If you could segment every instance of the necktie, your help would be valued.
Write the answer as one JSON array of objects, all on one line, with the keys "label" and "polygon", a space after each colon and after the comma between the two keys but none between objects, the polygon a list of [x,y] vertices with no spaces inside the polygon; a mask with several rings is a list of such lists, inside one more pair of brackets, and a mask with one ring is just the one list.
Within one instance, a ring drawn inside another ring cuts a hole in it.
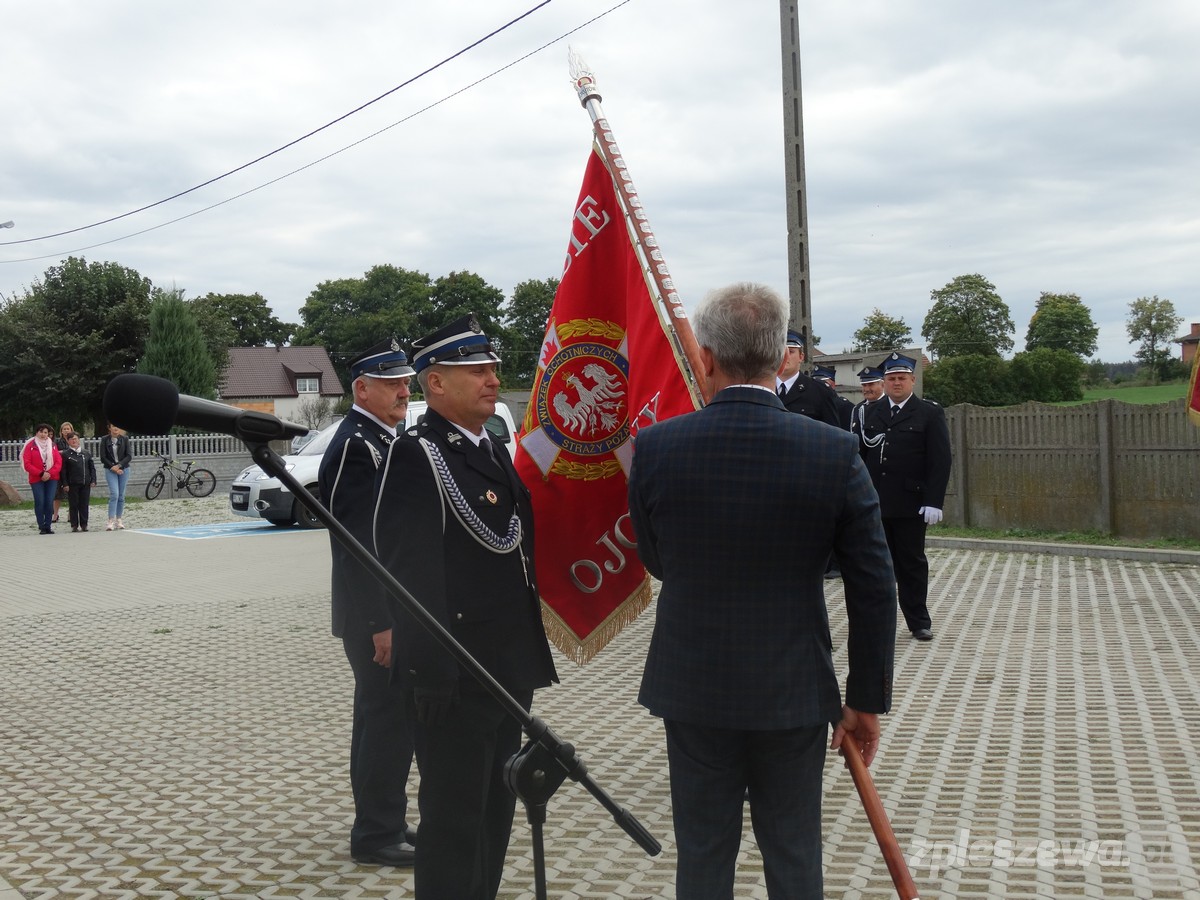
[{"label": "necktie", "polygon": [[480,446],[495,464],[496,459],[492,443],[487,437],[481,439]]},{"label": "necktie", "polygon": [[891,417],[895,417],[898,412],[901,408],[899,405],[891,405]]},{"label": "necktie", "polygon": [[781,400],[784,398],[787,392],[787,388],[785,384],[780,384],[778,388],[777,393]]}]

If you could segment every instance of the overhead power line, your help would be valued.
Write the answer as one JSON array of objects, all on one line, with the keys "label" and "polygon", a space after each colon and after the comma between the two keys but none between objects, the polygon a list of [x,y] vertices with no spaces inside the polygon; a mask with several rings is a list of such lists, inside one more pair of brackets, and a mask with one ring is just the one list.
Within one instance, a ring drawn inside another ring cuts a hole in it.
[{"label": "overhead power line", "polygon": [[23,244],[54,238],[76,233],[126,218],[175,200],[215,183],[255,165],[292,147],[345,120],[431,73],[496,36],[549,4],[553,0],[543,0],[522,14],[398,85],[336,118],[289,142],[244,164],[194,186],[152,203],[90,224],[54,233],[19,240],[2,242],[0,246]]},{"label": "overhead power line", "polygon": [[[0,264],[28,262],[63,257],[116,243],[161,229],[220,207],[257,192],[327,161],[423,114],[504,72],[605,17],[633,0],[621,0],[616,4],[568,31],[498,68],[484,76],[401,119],[306,164],[256,186],[186,214],[137,231],[107,240],[69,250],[11,260],[0,260]],[[59,234],[69,234],[82,229],[76,229]],[[117,217],[104,221],[116,221]]]}]

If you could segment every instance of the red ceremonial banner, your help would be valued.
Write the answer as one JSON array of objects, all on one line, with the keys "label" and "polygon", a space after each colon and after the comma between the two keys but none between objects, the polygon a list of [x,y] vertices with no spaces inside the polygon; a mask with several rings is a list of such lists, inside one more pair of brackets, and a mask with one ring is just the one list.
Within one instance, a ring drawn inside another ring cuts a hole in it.
[{"label": "red ceremonial banner", "polygon": [[635,538],[628,516],[627,478],[638,428],[696,408],[688,387],[687,370],[647,285],[647,276],[634,249],[613,180],[597,148],[593,147],[572,221],[564,271],[546,329],[534,384],[515,458],[516,467],[533,496],[537,575],[547,633],[563,653],[580,664],[591,658],[651,602],[649,578],[637,556]]}]

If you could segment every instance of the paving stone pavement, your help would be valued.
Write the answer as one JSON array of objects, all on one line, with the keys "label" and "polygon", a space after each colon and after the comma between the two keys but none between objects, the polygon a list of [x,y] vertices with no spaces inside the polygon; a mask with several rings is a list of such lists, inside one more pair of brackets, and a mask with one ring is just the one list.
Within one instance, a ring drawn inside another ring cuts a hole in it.
[{"label": "paving stone pavement", "polygon": [[[411,872],[355,866],[347,855],[352,812],[345,770],[352,682],[339,643],[328,635],[328,542],[325,533],[294,532],[189,542],[130,530],[115,534],[0,536],[4,586],[0,599],[0,898],[393,898],[411,896]],[[872,771],[922,897],[1200,898],[1200,705],[1200,568],[1185,565],[984,550],[932,550],[935,641],[924,645],[898,634],[895,708],[884,721],[883,750]],[[582,788],[568,781],[550,803],[546,837],[550,896],[564,898],[671,898],[674,861],[666,764],[660,724],[636,704],[636,688],[652,624],[652,609],[586,668],[558,660],[563,684],[540,693],[534,711],[578,747],[593,776],[664,844],[660,857],[646,857]],[[833,755],[826,768],[826,896],[881,899],[896,896],[848,774]],[[519,811],[501,898],[532,897],[530,834]],[[738,897],[767,897],[748,817],[737,883]],[[827,582],[835,647],[845,644],[840,582]]]}]

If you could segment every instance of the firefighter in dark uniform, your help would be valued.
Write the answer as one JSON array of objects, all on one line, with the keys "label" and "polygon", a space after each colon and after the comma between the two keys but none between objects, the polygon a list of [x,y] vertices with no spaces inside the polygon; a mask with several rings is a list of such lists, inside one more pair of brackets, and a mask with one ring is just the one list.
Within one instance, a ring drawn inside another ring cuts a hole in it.
[{"label": "firefighter in dark uniform", "polygon": [[[333,635],[341,638],[355,678],[355,689],[349,770],[356,814],[350,837],[351,856],[362,865],[413,866],[415,832],[407,825],[407,782],[414,754],[403,694],[390,678],[394,620],[392,602],[383,588],[331,534]],[[330,511],[364,547],[371,549],[377,472],[407,412],[413,370],[394,336],[368,350],[350,362],[354,405],[342,421],[323,456],[318,477],[320,497]]]},{"label": "firefighter in dark uniform", "polygon": [[802,414],[835,427],[841,427],[834,395],[800,370],[805,359],[804,338],[796,331],[788,329],[786,343],[786,355],[776,377],[776,388],[782,402],[789,411]]},{"label": "firefighter in dark uniform", "polygon": [[[422,421],[393,443],[380,475],[374,546],[382,563],[514,698],[529,710],[535,690],[558,681],[542,623],[534,575],[532,510],[529,496],[504,447],[493,447],[484,426],[498,400],[497,354],[471,314],[413,343],[413,365],[429,408]],[[419,791],[420,829],[414,870],[417,899],[491,900],[498,892],[512,825],[516,797],[505,787],[504,766],[521,747],[520,725],[419,625],[402,622],[394,651],[394,675],[408,694],[421,779]]]},{"label": "firefighter in dark uniform", "polygon": [[850,431],[851,417],[854,406],[853,402],[836,391],[836,371],[829,367],[817,366],[813,368],[812,376],[815,381],[826,386],[834,395],[839,425],[845,430]]},{"label": "firefighter in dark uniform", "polygon": [[915,360],[894,352],[882,362],[884,397],[866,406],[860,438],[860,450],[880,499],[880,511],[896,575],[899,604],[909,630],[918,641],[933,640],[932,624],[927,605],[928,564],[924,549],[926,527],[940,522],[951,468],[951,448],[944,411],[936,404],[913,395]]},{"label": "firefighter in dark uniform", "polygon": [[883,394],[883,373],[879,368],[867,366],[857,373],[863,395],[863,399],[854,405],[851,415],[851,431],[861,437],[863,421],[867,405],[879,399]]}]

